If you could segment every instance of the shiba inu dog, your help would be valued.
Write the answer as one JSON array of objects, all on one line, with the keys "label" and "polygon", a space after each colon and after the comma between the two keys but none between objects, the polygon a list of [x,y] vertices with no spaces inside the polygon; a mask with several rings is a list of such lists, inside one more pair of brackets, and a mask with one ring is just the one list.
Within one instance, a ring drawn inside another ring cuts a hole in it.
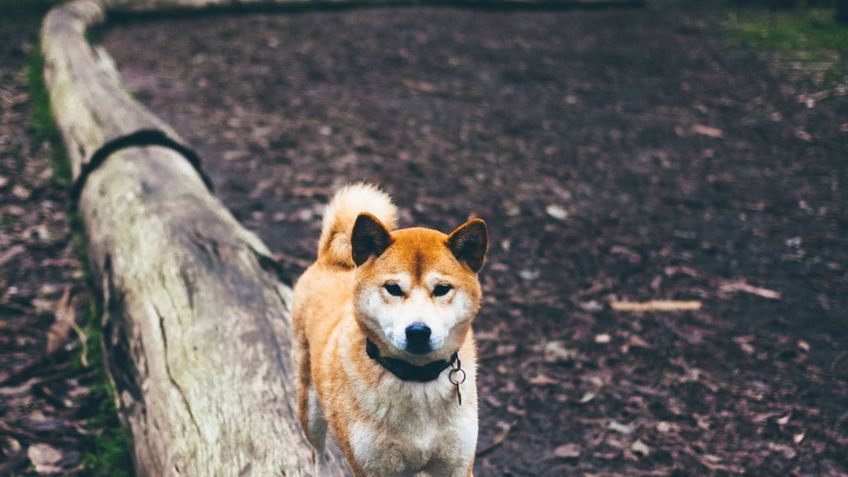
[{"label": "shiba inu dog", "polygon": [[481,290],[477,277],[487,251],[487,226],[481,219],[471,219],[448,234],[425,228],[396,229],[396,209],[389,196],[372,186],[358,183],[339,190],[326,208],[316,262],[307,269],[295,286],[293,303],[294,359],[298,375],[299,418],[310,440],[322,456],[328,425],[356,476],[471,476],[478,432],[476,377],[476,351],[471,324],[480,306]]}]

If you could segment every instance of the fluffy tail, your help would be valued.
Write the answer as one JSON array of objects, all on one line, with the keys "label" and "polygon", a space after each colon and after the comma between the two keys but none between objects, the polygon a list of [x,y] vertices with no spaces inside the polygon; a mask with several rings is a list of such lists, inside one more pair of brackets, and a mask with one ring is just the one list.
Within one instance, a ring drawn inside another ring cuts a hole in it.
[{"label": "fluffy tail", "polygon": [[367,212],[375,216],[390,230],[397,227],[397,210],[390,197],[376,186],[364,183],[348,185],[337,191],[333,198],[327,206],[324,213],[321,236],[318,247],[318,260],[347,268],[353,268],[355,265],[351,256],[351,238],[353,226],[359,214]]}]

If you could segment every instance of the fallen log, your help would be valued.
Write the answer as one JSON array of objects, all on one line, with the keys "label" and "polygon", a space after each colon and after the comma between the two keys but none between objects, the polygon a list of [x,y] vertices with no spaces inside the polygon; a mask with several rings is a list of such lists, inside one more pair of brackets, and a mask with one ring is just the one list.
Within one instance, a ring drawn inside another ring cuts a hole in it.
[{"label": "fallen log", "polygon": [[[318,475],[316,457],[296,419],[293,369],[289,354],[289,289],[280,282],[270,252],[257,237],[243,228],[211,193],[192,152],[170,128],[132,99],[124,90],[107,54],[93,49],[85,40],[85,29],[103,19],[103,6],[90,0],[79,0],[52,10],[45,21],[42,33],[46,77],[54,112],[71,160],[78,208],[82,212],[90,267],[102,293],[104,346],[122,420],[132,435],[134,465],[138,476]],[[344,471],[332,456],[319,473],[339,476]]]},{"label": "fallen log", "polygon": [[289,358],[289,290],[279,282],[265,246],[252,234],[246,231],[207,191],[197,172],[176,151],[158,146],[118,150],[91,175],[78,203],[84,212],[89,261],[104,298],[103,332],[112,377],[119,393],[119,408],[132,436],[137,475],[221,475],[315,475],[313,453],[304,438],[295,414],[293,368]]}]

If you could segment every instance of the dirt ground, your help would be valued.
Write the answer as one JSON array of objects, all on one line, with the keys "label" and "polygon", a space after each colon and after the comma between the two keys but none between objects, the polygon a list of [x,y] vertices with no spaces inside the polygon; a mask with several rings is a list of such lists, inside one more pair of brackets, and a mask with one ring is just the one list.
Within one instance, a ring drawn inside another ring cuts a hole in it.
[{"label": "dirt ground", "polygon": [[[848,96],[814,74],[794,74],[765,56],[722,40],[710,12],[655,8],[593,11],[491,11],[442,8],[388,8],[286,15],[212,16],[121,25],[104,33],[102,41],[139,97],[197,147],[226,205],[276,251],[292,282],[313,257],[322,206],[336,187],[359,179],[383,185],[401,206],[403,224],[451,229],[472,214],[488,220],[494,245],[482,277],[487,298],[476,325],[480,351],[481,430],[476,475],[693,475],[740,473],[755,475],[848,475],[848,326],[846,288],[848,284]],[[614,300],[697,300],[704,306],[696,312],[629,313],[612,310]]]},{"label": "dirt ground", "polygon": [[[118,421],[110,407],[99,363],[80,362],[81,341],[73,326],[85,326],[86,312],[92,301],[84,280],[83,268],[73,247],[68,188],[54,170],[52,144],[33,127],[34,99],[28,87],[26,71],[30,51],[37,47],[38,17],[34,16],[12,24],[8,18],[0,18],[0,476],[49,474],[82,475],[86,453],[102,451],[96,442],[102,436],[111,440]],[[91,339],[89,357],[96,356],[97,340]],[[95,467],[89,466],[84,475],[97,475]]]}]

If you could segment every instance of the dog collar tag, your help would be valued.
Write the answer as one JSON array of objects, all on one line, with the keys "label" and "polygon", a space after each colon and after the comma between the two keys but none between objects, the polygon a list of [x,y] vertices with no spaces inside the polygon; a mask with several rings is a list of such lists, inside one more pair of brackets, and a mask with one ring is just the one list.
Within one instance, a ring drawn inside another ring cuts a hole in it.
[{"label": "dog collar tag", "polygon": [[461,394],[460,385],[465,382],[466,378],[466,373],[461,367],[461,362],[457,356],[456,360],[450,364],[452,368],[449,373],[448,377],[450,381],[455,387],[457,396],[458,403],[461,407],[462,402],[462,398]]}]

